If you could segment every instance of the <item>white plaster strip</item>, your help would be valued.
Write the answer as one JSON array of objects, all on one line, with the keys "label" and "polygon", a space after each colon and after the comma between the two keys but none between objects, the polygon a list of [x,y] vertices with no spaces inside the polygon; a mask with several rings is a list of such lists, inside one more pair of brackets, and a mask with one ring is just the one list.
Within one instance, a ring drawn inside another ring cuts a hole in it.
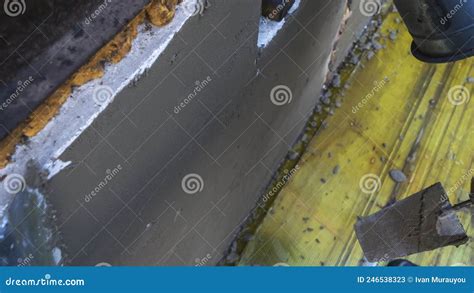
[{"label": "white plaster strip", "polygon": [[[75,89],[72,94],[62,106],[58,114],[35,136],[29,139],[27,143],[16,146],[11,162],[4,169],[0,170],[0,177],[12,174],[25,175],[27,162],[33,160],[47,171],[50,179],[72,162],[63,162],[57,158],[75,141],[110,104],[121,91],[135,80],[139,79],[142,74],[154,64],[176,34],[192,15],[189,9],[185,9],[186,5],[195,0],[185,0],[177,9],[176,14],[171,23],[164,27],[153,27],[146,30],[144,24],[139,26],[139,33],[133,42],[131,51],[117,64],[106,64],[104,77],[92,81]],[[0,185],[0,217],[4,216],[4,211],[14,195],[7,193],[4,187]],[[101,96],[99,103],[94,97],[94,91],[105,86],[109,91],[108,95]]]}]

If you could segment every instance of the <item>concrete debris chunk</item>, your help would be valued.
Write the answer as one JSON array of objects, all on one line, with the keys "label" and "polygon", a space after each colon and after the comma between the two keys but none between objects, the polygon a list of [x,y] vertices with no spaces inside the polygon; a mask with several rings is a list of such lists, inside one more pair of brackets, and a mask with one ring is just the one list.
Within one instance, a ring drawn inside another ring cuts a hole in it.
[{"label": "concrete debris chunk", "polygon": [[402,183],[406,181],[407,179],[406,175],[401,171],[396,169],[394,169],[389,172],[390,177],[396,182],[398,183]]}]

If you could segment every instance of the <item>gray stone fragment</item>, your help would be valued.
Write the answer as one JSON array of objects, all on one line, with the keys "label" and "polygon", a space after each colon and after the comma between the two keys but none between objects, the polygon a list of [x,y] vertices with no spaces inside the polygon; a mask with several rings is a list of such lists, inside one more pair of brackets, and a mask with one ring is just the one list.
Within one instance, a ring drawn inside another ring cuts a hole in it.
[{"label": "gray stone fragment", "polygon": [[389,172],[390,176],[395,182],[400,183],[405,182],[407,179],[406,175],[401,171],[396,169],[394,169]]}]

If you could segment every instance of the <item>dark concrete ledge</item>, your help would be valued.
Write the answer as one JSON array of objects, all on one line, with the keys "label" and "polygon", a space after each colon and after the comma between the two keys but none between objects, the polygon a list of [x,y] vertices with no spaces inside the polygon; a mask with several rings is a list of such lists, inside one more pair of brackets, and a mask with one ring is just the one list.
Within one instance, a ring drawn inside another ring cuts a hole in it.
[{"label": "dark concrete ledge", "polygon": [[[0,105],[7,102],[0,110],[0,140],[28,117],[30,113],[50,95],[96,52],[117,34],[150,0],[129,0],[125,1],[105,0],[72,1],[52,0],[43,1],[25,0],[23,6],[21,1],[17,1],[18,5],[12,5],[11,12],[7,9],[0,9],[0,80]],[[17,14],[16,9],[20,9]]]}]

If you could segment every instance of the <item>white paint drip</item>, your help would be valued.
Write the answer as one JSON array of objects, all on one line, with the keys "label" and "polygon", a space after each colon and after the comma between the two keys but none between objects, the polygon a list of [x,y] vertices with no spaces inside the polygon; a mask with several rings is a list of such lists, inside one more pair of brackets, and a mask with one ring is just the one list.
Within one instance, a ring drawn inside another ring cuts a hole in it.
[{"label": "white paint drip", "polygon": [[[117,64],[110,64],[106,65],[103,78],[91,81],[84,85],[77,88],[62,106],[58,114],[35,136],[29,139],[28,144],[17,145],[11,161],[4,169],[0,170],[0,177],[9,174],[25,174],[27,162],[33,160],[48,172],[48,179],[52,178],[72,162],[62,162],[59,157],[93,122],[107,107],[123,89],[137,79],[148,69],[153,65],[177,33],[192,15],[184,7],[194,0],[185,0],[178,7],[173,21],[165,27],[153,27],[147,30],[144,25],[140,25],[138,35],[133,41],[131,51]],[[112,93],[106,100],[102,100],[99,106],[93,98],[94,89],[102,85],[110,87]],[[3,217],[6,207],[13,197],[0,187],[0,217]]]},{"label": "white paint drip", "polygon": [[[272,21],[267,18],[262,16],[260,20],[258,39],[258,48],[264,48],[273,40],[284,25],[288,16],[280,22]],[[301,0],[296,0],[295,2],[287,14],[289,15],[293,14],[299,7],[301,3]]]}]

